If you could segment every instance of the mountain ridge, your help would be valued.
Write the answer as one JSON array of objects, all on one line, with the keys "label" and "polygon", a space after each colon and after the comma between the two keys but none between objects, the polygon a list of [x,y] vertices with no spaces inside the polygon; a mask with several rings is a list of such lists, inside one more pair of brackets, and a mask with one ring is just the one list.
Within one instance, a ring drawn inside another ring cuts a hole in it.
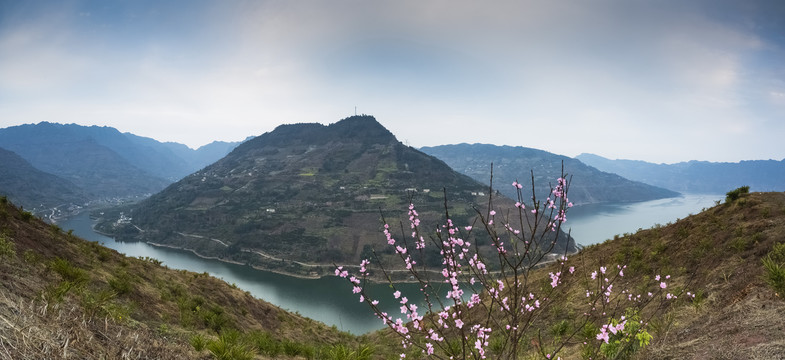
[{"label": "mountain ridge", "polygon": [[637,160],[613,160],[594,154],[582,153],[575,158],[603,171],[612,172],[631,179],[681,192],[722,194],[731,189],[747,184],[754,191],[785,191],[785,160],[748,160],[737,162],[711,162],[694,160],[672,164],[658,164]]},{"label": "mountain ridge", "polygon": [[[117,129],[106,126],[88,126],[43,122],[36,124],[21,125],[0,129],[0,146],[14,152],[39,171],[65,179],[80,188],[89,201],[115,201],[119,199],[136,198],[157,192],[172,182],[203,167],[228,153],[238,143],[215,142],[193,150],[182,144],[170,143],[161,143],[156,140],[127,133],[120,133]],[[36,200],[40,203],[49,200],[36,194],[34,189],[16,187],[13,198]],[[34,177],[27,180],[35,183]]]},{"label": "mountain ridge", "polygon": [[[493,164],[494,187],[507,196],[513,198],[517,196],[515,189],[506,185],[516,181],[529,185],[529,176],[535,176],[535,187],[539,189],[548,189],[555,178],[560,177],[562,169],[572,177],[573,183],[570,192],[570,198],[576,205],[583,204],[607,202],[629,202],[653,200],[677,196],[676,192],[625,179],[618,175],[599,171],[571,158],[532,148],[493,145],[489,144],[471,144],[463,143],[420,148],[425,152],[443,160],[456,170],[486,184],[488,183],[491,164]],[[524,193],[524,198],[528,197],[529,188]],[[522,174],[526,178],[519,178]]]}]

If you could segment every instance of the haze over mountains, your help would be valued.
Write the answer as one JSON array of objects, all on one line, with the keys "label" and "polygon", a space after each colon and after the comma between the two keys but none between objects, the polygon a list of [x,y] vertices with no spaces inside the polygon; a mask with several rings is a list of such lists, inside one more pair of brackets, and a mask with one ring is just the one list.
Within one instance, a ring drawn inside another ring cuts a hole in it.
[{"label": "haze over mountains", "polygon": [[424,152],[444,161],[454,169],[486,184],[490,181],[490,165],[493,163],[494,188],[511,198],[517,198],[516,190],[510,185],[514,180],[526,185],[523,195],[525,200],[531,196],[531,176],[534,176],[535,190],[538,194],[547,193],[556,179],[562,175],[562,163],[565,172],[572,180],[569,195],[573,203],[578,204],[644,201],[679,196],[676,192],[635,181],[631,181],[612,173],[600,171],[575,159],[532,148],[490,145],[491,144],[459,144],[420,148]]},{"label": "haze over mountains", "polygon": [[7,194],[12,202],[22,204],[28,208],[36,207],[45,208],[52,208],[65,204],[82,204],[87,201],[88,195],[80,188],[69,181],[58,176],[43,172],[35,168],[28,162],[13,152],[0,148],[0,193]]},{"label": "haze over mountains", "polygon": [[[159,191],[172,182],[224,156],[239,143],[215,142],[194,150],[178,143],[162,143],[152,139],[121,132],[113,128],[42,122],[38,124],[23,125],[0,129],[0,147],[16,154],[39,171],[59,177],[76,186],[82,194],[78,202],[125,197],[146,196]],[[24,188],[16,188],[0,188],[3,193],[19,199],[24,206],[34,207],[48,199],[45,203],[57,203],[54,199],[62,198],[63,194],[58,191],[46,192],[46,197],[38,197],[36,202],[27,194],[23,194]],[[14,176],[30,176],[30,171]],[[42,186],[35,188],[39,191],[51,188]]]},{"label": "haze over mountains", "polygon": [[785,191],[785,159],[779,161],[773,160],[756,160],[742,161],[738,163],[695,161],[682,162],[674,164],[657,164],[634,160],[612,160],[597,155],[584,153],[575,157],[580,161],[603,171],[615,173],[629,179],[634,180],[680,192],[722,194],[732,189],[745,185],[750,186],[751,191]]}]

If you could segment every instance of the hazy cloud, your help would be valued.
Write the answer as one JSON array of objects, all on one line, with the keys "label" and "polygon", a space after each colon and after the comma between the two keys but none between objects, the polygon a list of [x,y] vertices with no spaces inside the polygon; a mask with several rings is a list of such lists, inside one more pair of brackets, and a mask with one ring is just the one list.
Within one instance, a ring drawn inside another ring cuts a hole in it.
[{"label": "hazy cloud", "polygon": [[[479,142],[528,146],[568,155],[590,151],[605,156],[671,162],[691,159],[736,161],[742,159],[785,157],[785,149],[773,146],[785,133],[782,117],[785,89],[785,11],[778,1],[534,1],[168,1],[130,1],[0,2],[0,126],[45,121],[108,125],[161,140],[177,141],[197,146],[213,140],[236,140],[267,131],[284,122],[333,122],[358,111],[373,114],[402,140],[416,146],[463,142]],[[757,138],[743,145],[738,139]]]}]

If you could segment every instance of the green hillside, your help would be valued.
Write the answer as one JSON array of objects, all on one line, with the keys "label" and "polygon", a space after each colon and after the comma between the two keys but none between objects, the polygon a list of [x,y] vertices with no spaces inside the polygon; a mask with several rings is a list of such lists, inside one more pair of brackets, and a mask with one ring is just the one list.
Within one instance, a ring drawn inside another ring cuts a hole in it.
[{"label": "green hillside", "polygon": [[[200,254],[249,264],[266,269],[301,275],[318,276],[331,273],[332,262],[358,262],[361,256],[367,257],[374,246],[378,246],[383,214],[392,225],[403,218],[410,202],[416,204],[422,217],[428,220],[441,218],[444,213],[444,196],[449,199],[451,214],[458,223],[469,224],[476,213],[474,207],[487,201],[488,187],[452,170],[444,162],[402,144],[372,116],[354,116],[327,126],[316,124],[283,125],[270,132],[242,144],[221,160],[185,178],[137,205],[122,210],[131,220],[118,222],[120,210],[108,211],[98,229],[122,238],[190,249]],[[566,235],[561,234],[559,245],[562,250],[567,244]],[[500,199],[499,204],[511,204],[510,200]]]}]

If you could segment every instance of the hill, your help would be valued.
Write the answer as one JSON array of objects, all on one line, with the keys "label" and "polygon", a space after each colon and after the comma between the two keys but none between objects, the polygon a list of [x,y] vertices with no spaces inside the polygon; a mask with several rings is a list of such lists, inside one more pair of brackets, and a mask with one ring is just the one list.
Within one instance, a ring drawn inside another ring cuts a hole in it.
[{"label": "hill", "polygon": [[[785,242],[781,234],[785,231],[785,193],[755,193],[742,195],[740,199],[722,204],[670,224],[636,232],[584,249],[581,259],[590,259],[595,265],[605,262],[628,264],[623,286],[642,282],[656,273],[682,277],[685,281],[676,285],[698,294],[698,301],[673,309],[664,316],[653,333],[655,342],[638,357],[644,359],[700,358],[723,359],[771,359],[781,357],[785,352],[785,303],[782,291],[778,293],[766,283],[767,271],[761,260],[778,247],[780,268],[785,269]],[[785,286],[783,277],[780,286]]]},{"label": "hill", "polygon": [[516,194],[513,188],[506,186],[516,180],[525,184],[530,183],[530,171],[533,171],[535,187],[546,190],[561,173],[561,166],[563,162],[565,171],[572,176],[573,182],[570,191],[570,199],[576,204],[584,204],[610,202],[625,202],[644,201],[679,196],[676,192],[649,185],[636,181],[631,181],[614,174],[603,172],[574,159],[540,150],[522,147],[500,146],[484,144],[459,144],[420,148],[424,152],[445,161],[450,167],[479,181],[488,184],[490,167],[493,162],[494,181],[495,187],[508,197],[515,198]]},{"label": "hill", "polygon": [[[445,191],[452,207],[451,214],[458,223],[471,224],[476,203],[487,202],[487,187],[449,168],[444,162],[402,144],[373,117],[364,115],[351,117],[327,126],[316,124],[281,125],[274,130],[242,144],[221,160],[185,178],[124,212],[124,216],[133,218],[129,223],[118,223],[119,212],[108,212],[98,229],[121,237],[163,245],[190,249],[204,256],[212,256],[288,273],[315,276],[330,273],[329,268],[308,264],[329,265],[335,262],[358,261],[361,256],[368,257],[381,232],[380,209],[392,225],[403,218],[410,202],[416,204],[422,217],[428,219],[443,217]],[[562,234],[560,245],[567,246],[566,235]]]},{"label": "hill", "polygon": [[758,160],[742,161],[737,163],[721,162],[693,161],[670,164],[657,164],[635,160],[613,160],[592,154],[581,154],[575,158],[601,170],[617,174],[630,179],[680,192],[721,194],[732,188],[745,184],[749,186],[754,191],[785,191],[785,160]]},{"label": "hill", "polygon": [[[63,358],[86,359],[115,358],[176,359],[327,358],[338,351],[357,349],[363,340],[311,320],[287,312],[209,275],[168,269],[153,259],[130,258],[92,242],[83,240],[63,231],[55,225],[47,225],[27,212],[18,210],[4,198],[0,198],[0,326],[0,358],[23,359]],[[368,344],[360,348],[370,351]]]},{"label": "hill", "polygon": [[19,156],[13,152],[0,148],[0,196],[6,196],[13,201],[33,211],[54,208],[66,208],[71,205],[84,205],[88,198],[85,192],[69,181],[48,173],[43,172],[35,168]]}]

